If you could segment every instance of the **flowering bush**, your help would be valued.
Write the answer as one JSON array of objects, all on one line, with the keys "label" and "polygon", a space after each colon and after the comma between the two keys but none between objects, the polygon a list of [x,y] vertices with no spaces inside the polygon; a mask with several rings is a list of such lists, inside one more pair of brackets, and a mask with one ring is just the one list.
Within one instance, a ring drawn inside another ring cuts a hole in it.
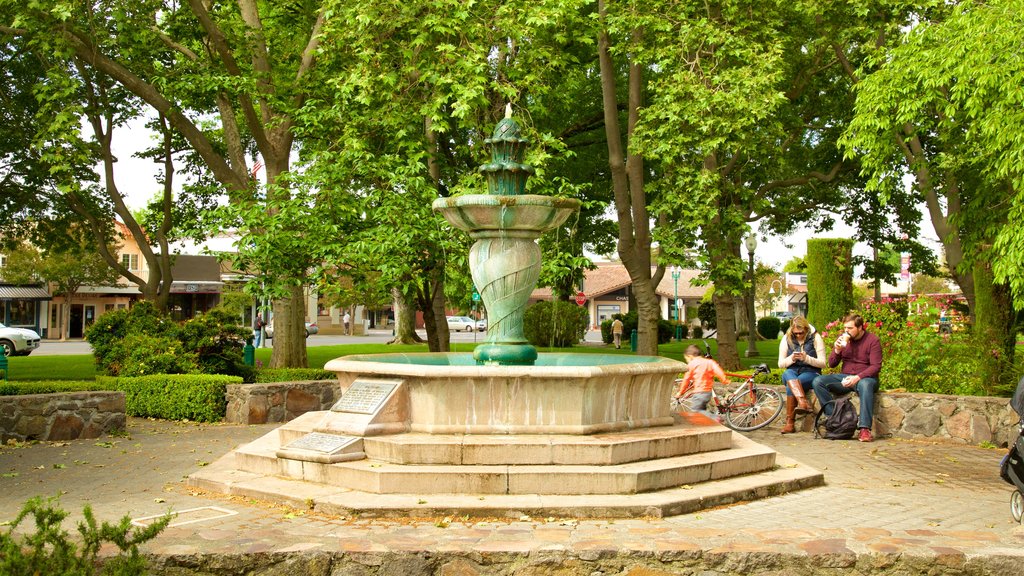
[{"label": "flowering bush", "polygon": [[[982,362],[1006,361],[999,357],[999,351],[981,350],[968,330],[955,326],[951,332],[939,331],[940,318],[949,319],[960,315],[959,304],[950,297],[912,297],[908,299],[886,299],[881,302],[866,301],[857,312],[865,319],[865,328],[878,336],[882,344],[883,360],[880,382],[882,389],[903,389],[907,391],[959,395],[991,395],[1006,394],[1008,389],[991,389],[980,378]],[[829,347],[843,331],[842,320],[836,320],[827,325],[820,333]]]}]

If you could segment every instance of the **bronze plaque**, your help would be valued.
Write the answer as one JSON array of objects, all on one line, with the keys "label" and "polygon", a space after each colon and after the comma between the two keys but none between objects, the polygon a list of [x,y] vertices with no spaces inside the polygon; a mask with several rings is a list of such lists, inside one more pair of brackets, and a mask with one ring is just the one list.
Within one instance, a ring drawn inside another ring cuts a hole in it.
[{"label": "bronze plaque", "polygon": [[287,450],[304,450],[328,454],[332,454],[342,449],[351,444],[358,439],[357,437],[313,432],[293,441],[283,448]]},{"label": "bronze plaque", "polygon": [[356,379],[331,410],[335,412],[345,412],[365,414],[374,414],[381,406],[386,399],[398,385],[399,381]]}]

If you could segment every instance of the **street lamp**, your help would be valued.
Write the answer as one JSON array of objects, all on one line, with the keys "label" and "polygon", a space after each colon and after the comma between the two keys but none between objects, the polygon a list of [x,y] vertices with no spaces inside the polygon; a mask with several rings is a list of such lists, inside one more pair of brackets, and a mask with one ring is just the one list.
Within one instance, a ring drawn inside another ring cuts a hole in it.
[{"label": "street lamp", "polygon": [[752,231],[746,238],[744,243],[748,253],[749,261],[749,277],[750,283],[748,313],[748,347],[746,353],[746,357],[753,357],[758,355],[756,344],[756,312],[754,308],[754,254],[757,244],[757,239]]},{"label": "street lamp", "polygon": [[678,293],[678,281],[681,275],[681,266],[675,265],[670,268],[671,277],[674,281],[674,297],[673,304],[675,308],[675,321],[676,319],[675,335],[676,341],[681,341],[681,336],[680,315]]},{"label": "street lamp", "polygon": [[[774,289],[775,282],[781,286],[777,295],[781,296],[784,290],[784,285],[782,281],[777,279],[773,279],[769,291],[769,295],[775,296],[776,293]],[[773,297],[772,304],[772,308],[771,312],[775,312],[777,308],[777,304],[774,302],[778,299]]]}]

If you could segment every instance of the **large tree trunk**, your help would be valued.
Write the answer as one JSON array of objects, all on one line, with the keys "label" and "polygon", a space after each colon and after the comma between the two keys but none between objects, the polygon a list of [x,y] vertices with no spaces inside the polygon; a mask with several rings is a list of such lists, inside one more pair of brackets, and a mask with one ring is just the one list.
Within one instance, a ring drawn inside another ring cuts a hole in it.
[{"label": "large tree trunk", "polygon": [[996,395],[1001,387],[1011,390],[1016,376],[1012,372],[1016,341],[1014,326],[1015,317],[1012,302],[1012,295],[1008,285],[995,283],[990,265],[986,263],[979,263],[974,269],[972,276],[974,280],[976,299],[973,329],[979,352],[982,356],[980,364],[982,381],[989,395]]},{"label": "large tree trunk", "polygon": [[450,352],[450,334],[447,325],[444,292],[444,280],[423,280],[417,295],[417,302],[424,315],[424,320],[427,336],[428,349],[432,352]]},{"label": "large tree trunk", "polygon": [[270,364],[271,368],[294,367],[307,367],[308,362],[306,350],[305,335],[305,302],[303,296],[303,286],[294,286],[289,289],[289,295],[285,298],[274,300],[272,304],[274,313],[273,322],[274,329],[273,348]]},{"label": "large tree trunk", "polygon": [[736,344],[737,334],[735,323],[735,305],[737,300],[734,296],[723,291],[716,291],[713,297],[715,307],[717,327],[718,361],[725,370],[741,370],[738,351]]},{"label": "large tree trunk", "polygon": [[395,314],[395,333],[394,337],[388,344],[407,344],[422,343],[423,339],[419,337],[415,330],[415,316],[416,309],[413,303],[415,300],[396,288],[392,290],[393,303]]},{"label": "large tree trunk", "polygon": [[[638,354],[656,355],[658,351],[657,329],[660,312],[655,289],[664,272],[664,265],[659,265],[652,276],[650,220],[647,209],[644,187],[643,156],[628,152],[620,128],[616,76],[618,72],[611,55],[611,39],[606,27],[601,29],[598,40],[598,54],[602,93],[602,103],[613,192],[617,214],[618,232],[617,252],[631,279],[633,292],[638,308]],[[626,142],[631,137],[639,118],[639,110],[643,102],[642,66],[630,62],[628,76],[628,86]],[[606,15],[606,1],[600,0],[598,6],[602,21]],[[631,35],[634,42],[640,40],[641,30],[635,30]]]}]

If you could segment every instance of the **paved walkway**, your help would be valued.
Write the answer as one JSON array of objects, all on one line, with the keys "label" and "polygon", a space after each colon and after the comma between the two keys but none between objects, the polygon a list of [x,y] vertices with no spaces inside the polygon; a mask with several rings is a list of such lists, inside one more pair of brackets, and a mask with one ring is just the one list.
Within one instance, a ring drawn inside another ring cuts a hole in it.
[{"label": "paved walkway", "polygon": [[[815,440],[808,434],[780,436],[775,428],[750,434],[752,438],[826,473],[826,486],[792,494],[670,518],[603,521],[548,518],[366,520],[333,517],[256,502],[188,491],[182,478],[232,449],[271,430],[273,426],[202,425],[131,418],[126,437],[0,447],[0,521],[11,519],[29,496],[61,494],[61,506],[76,515],[89,502],[100,519],[141,518],[173,510],[180,513],[175,523],[145,549],[170,565],[206,566],[203,573],[243,574],[240,557],[321,559],[341,554],[354,565],[322,574],[629,574],[633,576],[686,573],[680,566],[698,564],[711,573],[815,573],[827,566],[834,573],[914,573],[913,562],[924,562],[933,573],[1024,574],[1024,528],[1012,521],[1009,509],[1010,487],[998,478],[998,463],[1005,450],[889,439],[869,444]],[[567,571],[515,571],[547,558]],[[235,557],[235,568],[215,570],[199,558]],[[177,573],[170,568],[157,566],[158,573]],[[317,573],[307,565],[296,573]]]}]

